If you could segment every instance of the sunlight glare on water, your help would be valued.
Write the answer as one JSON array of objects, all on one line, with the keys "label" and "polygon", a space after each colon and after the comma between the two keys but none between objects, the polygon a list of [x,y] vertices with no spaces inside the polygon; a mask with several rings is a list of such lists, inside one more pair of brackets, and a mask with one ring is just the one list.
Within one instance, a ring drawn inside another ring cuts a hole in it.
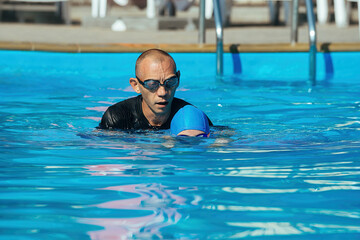
[{"label": "sunlight glare on water", "polygon": [[243,239],[356,239],[360,237],[359,176],[360,85],[346,82],[322,83],[309,91],[308,85],[300,81],[250,80],[235,76],[227,76],[221,81],[211,74],[198,74],[184,63],[182,55],[177,55],[182,71],[181,85],[175,95],[190,102],[204,111],[216,126],[212,128],[210,138],[175,138],[166,131],[105,131],[96,129],[102,115],[109,105],[136,95],[129,87],[128,81],[138,54],[127,54],[122,66],[127,72],[116,71],[116,67],[103,64],[93,65],[94,60],[102,59],[107,63],[124,59],[121,54],[78,54],[1,52],[9,60],[0,71],[0,115],[2,120],[0,126],[1,202],[0,239]]}]

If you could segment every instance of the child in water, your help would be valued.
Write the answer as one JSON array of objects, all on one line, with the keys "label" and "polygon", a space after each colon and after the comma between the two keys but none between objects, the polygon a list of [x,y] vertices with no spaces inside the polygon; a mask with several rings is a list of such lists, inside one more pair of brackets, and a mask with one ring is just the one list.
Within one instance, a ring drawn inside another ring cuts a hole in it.
[{"label": "child in water", "polygon": [[171,134],[179,136],[203,137],[209,137],[210,133],[209,125],[209,121],[206,115],[202,111],[195,107],[191,105],[186,105],[177,112],[173,118],[171,122]]}]

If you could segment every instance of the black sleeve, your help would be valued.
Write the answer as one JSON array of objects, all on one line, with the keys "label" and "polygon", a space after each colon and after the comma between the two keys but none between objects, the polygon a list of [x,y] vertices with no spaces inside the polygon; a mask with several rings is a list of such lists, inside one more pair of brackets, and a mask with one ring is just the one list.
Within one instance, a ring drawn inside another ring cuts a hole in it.
[{"label": "black sleeve", "polygon": [[129,123],[132,121],[128,118],[132,118],[126,110],[121,108],[122,107],[110,106],[106,111],[103,116],[99,125],[100,130],[101,129],[129,129]]}]

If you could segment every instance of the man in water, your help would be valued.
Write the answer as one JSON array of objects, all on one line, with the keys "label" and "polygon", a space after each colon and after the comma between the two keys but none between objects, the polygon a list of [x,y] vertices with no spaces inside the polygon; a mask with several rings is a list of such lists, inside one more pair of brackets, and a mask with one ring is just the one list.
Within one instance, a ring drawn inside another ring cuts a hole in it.
[{"label": "man in water", "polygon": [[[128,99],[110,106],[104,114],[98,128],[105,129],[169,129],[172,118],[179,109],[190,104],[187,102],[174,97],[176,89],[179,85],[180,75],[180,71],[177,71],[176,64],[172,57],[167,52],[157,49],[151,49],[142,53],[136,61],[135,72],[135,78],[130,78],[129,82],[136,93],[141,94],[136,97]],[[212,126],[210,119],[209,124]]]}]

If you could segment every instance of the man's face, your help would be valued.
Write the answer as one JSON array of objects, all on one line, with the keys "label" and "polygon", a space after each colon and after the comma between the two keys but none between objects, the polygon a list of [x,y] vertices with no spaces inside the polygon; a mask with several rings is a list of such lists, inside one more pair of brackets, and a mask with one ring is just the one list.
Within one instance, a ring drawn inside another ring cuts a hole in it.
[{"label": "man's face", "polygon": [[[176,89],[178,86],[178,84],[172,88],[168,88],[164,86],[159,86],[159,88],[155,90],[149,90],[140,84],[139,84],[139,90],[142,95],[143,99],[143,112],[153,114],[157,116],[169,114],[171,110],[171,106]],[[140,67],[140,73],[138,77],[140,81],[144,82],[144,81],[152,79],[153,80],[159,80],[162,85],[167,79],[175,76],[174,67],[171,61],[166,60],[164,61],[151,61],[151,59],[144,59]]]}]

